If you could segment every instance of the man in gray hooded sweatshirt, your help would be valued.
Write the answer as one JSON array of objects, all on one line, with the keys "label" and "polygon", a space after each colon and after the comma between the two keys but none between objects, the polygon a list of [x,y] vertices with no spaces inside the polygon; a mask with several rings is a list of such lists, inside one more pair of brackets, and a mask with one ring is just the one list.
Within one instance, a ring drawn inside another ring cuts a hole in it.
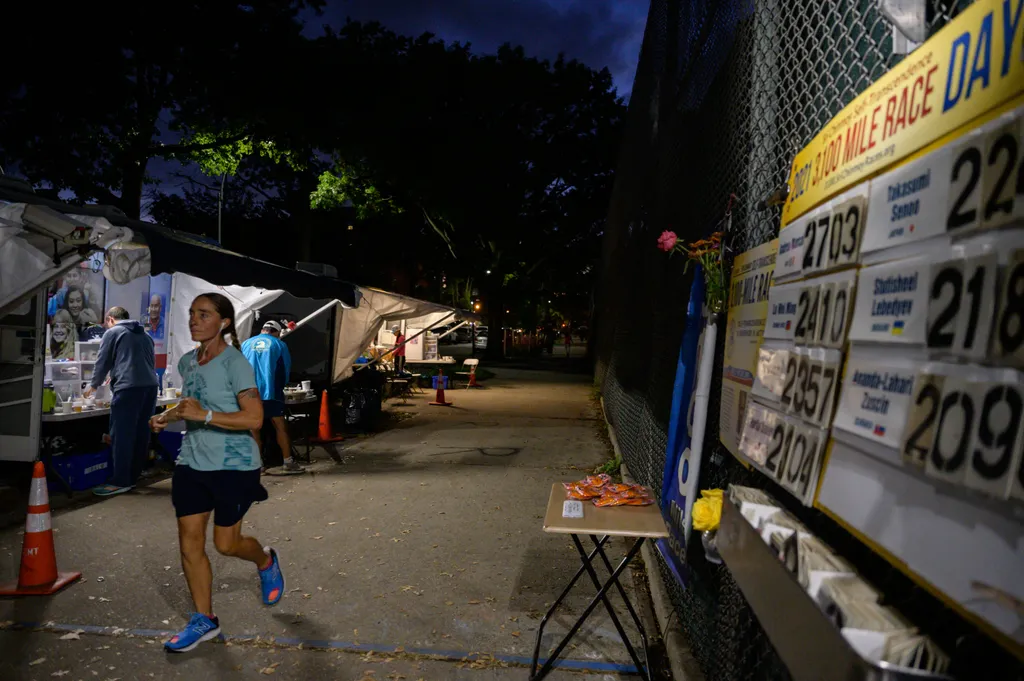
[{"label": "man in gray hooded sweatshirt", "polygon": [[149,446],[149,419],[154,414],[158,389],[158,384],[154,362],[154,343],[141,323],[129,319],[129,314],[123,307],[115,306],[108,311],[104,323],[106,330],[102,338],[88,395],[104,383],[109,372],[112,394],[110,425],[113,455],[113,473],[109,484],[98,486],[92,491],[99,496],[110,496],[128,491],[134,487],[146,462]]}]

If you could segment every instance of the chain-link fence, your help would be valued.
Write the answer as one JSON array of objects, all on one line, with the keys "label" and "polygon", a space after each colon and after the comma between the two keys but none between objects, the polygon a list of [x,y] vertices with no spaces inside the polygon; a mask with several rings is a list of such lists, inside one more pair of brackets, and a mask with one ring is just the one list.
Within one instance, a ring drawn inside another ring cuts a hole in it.
[{"label": "chain-link fence", "polygon": [[[628,467],[640,482],[660,491],[676,362],[690,283],[679,258],[668,258],[654,247],[658,233],[669,228],[687,241],[704,237],[714,229],[731,204],[733,220],[726,242],[731,254],[743,252],[778,236],[780,208],[758,208],[764,199],[786,182],[792,158],[834,115],[903,57],[892,54],[893,29],[878,10],[878,0],[653,0],[627,118],[627,128],[606,230],[595,329],[598,382]],[[707,677],[716,681],[790,678],[725,567],[708,565],[697,541],[688,555],[690,582],[684,591],[663,564],[659,565],[697,659]],[[954,657],[953,672],[962,679],[1024,679],[1018,662],[818,511],[797,507],[790,509],[885,593],[889,601],[935,638]],[[713,383],[700,485],[704,488],[736,483],[771,488],[768,479],[743,467],[717,442],[720,372]],[[926,0],[930,30],[937,30],[973,0]],[[725,334],[720,334],[715,367],[721,367]],[[769,488],[781,500],[789,495]]]}]

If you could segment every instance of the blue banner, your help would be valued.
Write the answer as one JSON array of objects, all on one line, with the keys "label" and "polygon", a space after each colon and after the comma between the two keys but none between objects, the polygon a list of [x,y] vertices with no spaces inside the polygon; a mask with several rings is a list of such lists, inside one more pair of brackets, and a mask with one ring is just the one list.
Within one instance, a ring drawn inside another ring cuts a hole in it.
[{"label": "blue banner", "polygon": [[688,534],[683,524],[689,513],[684,510],[694,502],[687,498],[687,487],[694,487],[689,477],[698,475],[699,463],[691,470],[690,452],[691,434],[691,404],[697,372],[700,341],[703,327],[704,284],[702,268],[698,266],[695,271],[687,310],[686,327],[682,338],[675,377],[661,498],[661,510],[670,533],[669,538],[657,541],[657,547],[680,583],[685,586],[685,542]]}]

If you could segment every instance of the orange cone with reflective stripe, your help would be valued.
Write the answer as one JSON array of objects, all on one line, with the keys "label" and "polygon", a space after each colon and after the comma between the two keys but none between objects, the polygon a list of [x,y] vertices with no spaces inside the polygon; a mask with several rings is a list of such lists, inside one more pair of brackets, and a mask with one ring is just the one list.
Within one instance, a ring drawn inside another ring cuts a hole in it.
[{"label": "orange cone with reflective stripe", "polygon": [[35,595],[48,595],[54,593],[82,576],[80,572],[60,573],[57,570],[52,527],[45,472],[42,462],[36,462],[31,485],[19,577],[17,583],[0,585],[0,596]]},{"label": "orange cone with reflective stripe", "polygon": [[330,420],[328,398],[327,389],[322,392],[321,408],[320,412],[317,437],[312,439],[312,442],[319,444],[337,442],[344,440],[344,437],[334,435],[331,427]]},{"label": "orange cone with reflective stripe", "polygon": [[431,406],[452,406],[453,403],[446,401],[444,387],[444,377],[443,370],[439,368],[437,387],[435,399],[433,402],[427,403]]}]

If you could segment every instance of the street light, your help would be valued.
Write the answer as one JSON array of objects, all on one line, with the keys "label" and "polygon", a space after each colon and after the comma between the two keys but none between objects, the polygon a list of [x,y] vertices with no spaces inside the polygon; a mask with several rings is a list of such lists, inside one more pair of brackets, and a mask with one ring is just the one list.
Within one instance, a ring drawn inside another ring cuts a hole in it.
[{"label": "street light", "polygon": [[486,270],[486,274],[489,275],[491,274],[491,270]]}]

